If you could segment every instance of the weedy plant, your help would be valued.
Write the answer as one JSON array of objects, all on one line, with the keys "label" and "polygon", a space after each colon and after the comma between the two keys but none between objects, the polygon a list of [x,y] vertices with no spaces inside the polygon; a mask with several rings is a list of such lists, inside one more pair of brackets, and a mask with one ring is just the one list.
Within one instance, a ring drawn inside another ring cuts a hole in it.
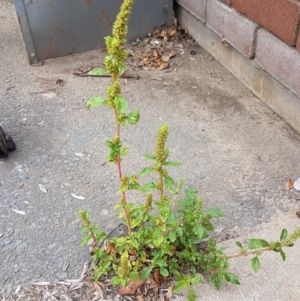
[{"label": "weedy plant", "polygon": [[[82,230],[87,235],[81,239],[84,246],[93,239],[93,260],[97,263],[94,267],[94,279],[109,275],[113,285],[126,286],[129,280],[140,280],[147,279],[154,271],[164,277],[173,277],[176,281],[173,291],[176,292],[188,287],[188,301],[195,300],[196,296],[193,285],[197,283],[203,283],[205,276],[219,289],[223,280],[235,284],[239,284],[238,276],[228,271],[230,259],[243,256],[252,255],[251,265],[255,273],[260,269],[259,256],[266,251],[274,251],[280,253],[283,260],[287,258],[282,248],[293,246],[293,242],[300,237],[300,227],[290,237],[284,228],[278,241],[268,242],[262,239],[250,239],[247,245],[243,246],[240,242],[235,242],[241,251],[234,255],[227,255],[224,247],[218,247],[216,241],[210,235],[214,230],[211,219],[223,217],[223,212],[218,208],[203,209],[202,199],[197,196],[197,191],[192,188],[186,188],[182,194],[183,179],[176,183],[169,173],[169,169],[180,166],[178,162],[169,160],[169,151],[166,145],[168,133],[168,127],[165,123],[159,130],[154,154],[144,154],[149,163],[138,175],[127,175],[123,173],[122,166],[123,157],[127,154],[128,149],[122,145],[121,130],[129,124],[134,125],[139,121],[140,115],[139,110],[128,112],[128,101],[121,96],[120,77],[125,71],[124,62],[128,54],[124,48],[127,32],[127,26],[134,0],[124,0],[113,27],[112,37],[105,37],[108,54],[105,59],[106,70],[99,68],[91,72],[111,74],[112,84],[107,88],[107,97],[93,96],[87,103],[87,108],[102,106],[106,106],[111,110],[115,120],[116,130],[115,134],[110,141],[106,141],[109,151],[107,160],[114,163],[117,168],[120,184],[120,200],[114,209],[121,210],[119,218],[126,223],[128,235],[121,237],[110,237],[105,247],[101,245],[108,236],[90,221],[88,213],[83,211],[79,212],[83,225]],[[142,202],[137,204],[128,201],[126,193],[130,190],[140,190]],[[139,177],[146,176],[150,174],[156,175],[156,181],[149,181],[143,185],[139,185]]]}]

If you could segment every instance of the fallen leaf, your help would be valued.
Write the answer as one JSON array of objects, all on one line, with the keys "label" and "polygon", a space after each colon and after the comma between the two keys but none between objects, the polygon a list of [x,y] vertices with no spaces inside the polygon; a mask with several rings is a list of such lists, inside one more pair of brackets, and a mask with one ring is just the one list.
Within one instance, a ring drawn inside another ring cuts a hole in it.
[{"label": "fallen leaf", "polygon": [[82,200],[86,199],[82,196],[78,196],[72,193],[71,196],[72,196],[77,199]]},{"label": "fallen leaf", "polygon": [[159,284],[163,283],[165,281],[165,277],[164,277],[161,275],[160,274],[158,269],[154,269],[153,273],[153,277],[155,281]]},{"label": "fallen leaf", "polygon": [[111,243],[108,243],[106,248],[109,250],[109,254],[112,255],[115,251],[116,249],[115,244]]},{"label": "fallen leaf", "polygon": [[104,295],[103,296],[103,292],[99,285],[95,282],[93,282],[95,289],[96,290],[92,293],[96,296],[98,296],[103,299]]},{"label": "fallen leaf", "polygon": [[152,289],[159,286],[159,284],[150,276],[147,280],[147,285],[149,289]]},{"label": "fallen leaf", "polygon": [[297,211],[296,214],[300,219],[300,211]]},{"label": "fallen leaf", "polygon": [[3,238],[1,237],[5,234],[4,233],[0,233],[0,238]]},{"label": "fallen leaf", "polygon": [[169,62],[170,59],[176,55],[176,53],[174,52],[172,52],[166,55],[164,55],[163,54],[162,59],[164,62]]},{"label": "fallen leaf", "polygon": [[158,68],[156,69],[160,70],[158,71],[166,69],[168,67],[168,63],[161,61],[161,63],[160,63]]},{"label": "fallen leaf", "polygon": [[286,190],[290,190],[292,188],[293,184],[293,182],[291,178],[290,177],[286,183]]},{"label": "fallen leaf", "polygon": [[167,301],[171,299],[173,292],[173,285],[170,285],[167,292],[164,296],[164,300]]},{"label": "fallen leaf", "polygon": [[121,296],[126,295],[131,295],[135,294],[136,290],[141,286],[143,285],[145,281],[143,280],[139,280],[135,281],[131,280],[126,287],[122,287],[118,289],[117,293]]},{"label": "fallen leaf", "polygon": [[137,297],[136,295],[136,299],[139,301],[144,301],[144,299],[143,295],[138,295]]},{"label": "fallen leaf", "polygon": [[42,192],[47,193],[47,191],[45,187],[41,184],[39,184],[39,187]]},{"label": "fallen leaf", "polygon": [[19,188],[23,187],[24,185],[24,183],[20,183],[18,187]]},{"label": "fallen leaf", "polygon": [[10,209],[14,212],[22,215],[25,215],[25,212],[17,209]]}]

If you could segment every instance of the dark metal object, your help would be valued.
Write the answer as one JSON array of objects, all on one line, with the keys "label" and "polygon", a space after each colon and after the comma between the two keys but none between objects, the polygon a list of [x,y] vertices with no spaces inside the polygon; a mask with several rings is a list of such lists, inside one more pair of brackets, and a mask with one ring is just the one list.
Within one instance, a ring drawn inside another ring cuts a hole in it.
[{"label": "dark metal object", "polygon": [[9,135],[5,133],[0,123],[0,156],[3,155],[8,156],[8,152],[15,150],[16,146],[13,140]]},{"label": "dark metal object", "polygon": [[191,55],[196,55],[196,52],[192,50],[190,52]]},{"label": "dark metal object", "polygon": [[[37,63],[43,60],[73,54],[98,48],[104,46],[104,37],[111,34],[113,23],[123,1],[121,0],[31,0],[14,0],[15,7],[30,63]],[[158,28],[165,23],[170,26],[172,22],[173,0],[136,0],[130,20],[129,25],[128,40],[131,40],[144,37],[156,27]]]}]

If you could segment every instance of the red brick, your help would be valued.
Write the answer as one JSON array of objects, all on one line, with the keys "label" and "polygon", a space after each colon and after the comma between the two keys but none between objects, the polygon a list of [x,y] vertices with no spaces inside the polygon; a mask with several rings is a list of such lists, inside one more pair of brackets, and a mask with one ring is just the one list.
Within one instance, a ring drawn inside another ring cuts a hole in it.
[{"label": "red brick", "polygon": [[253,52],[255,35],[257,24],[245,17],[236,12],[235,10],[220,2],[216,0],[207,0],[206,21],[208,27],[209,27],[247,57],[252,57],[254,53]]},{"label": "red brick", "polygon": [[299,29],[297,41],[296,48],[300,50],[300,27]]},{"label": "red brick", "polygon": [[273,33],[284,41],[290,45],[295,45],[296,39],[298,19],[299,17],[299,0],[232,0],[232,5],[235,9],[248,17]]},{"label": "red brick", "polygon": [[256,48],[255,61],[265,70],[296,94],[300,97],[300,52],[295,49],[295,48],[288,45],[269,32],[264,29],[259,29],[257,37],[257,44]]},{"label": "red brick", "polygon": [[199,18],[202,22],[205,22],[205,10],[206,0],[174,0],[178,3],[183,7],[189,11],[194,15]]}]

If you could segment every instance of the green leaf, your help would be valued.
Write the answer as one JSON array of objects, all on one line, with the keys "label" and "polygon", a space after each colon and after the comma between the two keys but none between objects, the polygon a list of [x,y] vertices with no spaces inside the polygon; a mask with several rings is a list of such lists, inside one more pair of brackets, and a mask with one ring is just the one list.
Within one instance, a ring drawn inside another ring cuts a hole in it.
[{"label": "green leaf", "polygon": [[192,284],[199,283],[203,283],[202,276],[201,274],[196,274],[192,276],[191,281]]},{"label": "green leaf", "polygon": [[288,234],[287,230],[285,229],[283,229],[280,235],[280,240],[282,240],[286,238]]},{"label": "green leaf", "polygon": [[144,186],[141,187],[141,191],[143,192],[147,192],[152,189],[157,189],[157,185],[155,183],[151,182],[147,182]]},{"label": "green leaf", "polygon": [[237,241],[236,244],[238,247],[243,248],[241,243]]},{"label": "green leaf", "polygon": [[143,168],[139,174],[139,176],[142,176],[150,174],[154,169],[152,168],[154,167],[146,167],[144,168]]},{"label": "green leaf", "polygon": [[286,259],[286,255],[285,252],[281,250],[280,253],[281,256],[283,261],[287,260]]},{"label": "green leaf", "polygon": [[237,284],[239,285],[240,283],[238,278],[237,275],[233,274],[234,273],[227,272],[226,274],[225,272],[225,277],[226,281],[227,281],[233,284]]},{"label": "green leaf", "polygon": [[140,117],[140,112],[137,110],[130,112],[127,117],[127,119],[128,123],[134,125],[139,121]]},{"label": "green leaf", "polygon": [[212,208],[207,208],[209,209],[205,210],[206,214],[209,214],[210,216],[215,218],[222,217],[224,216],[223,212],[218,208],[210,207]]},{"label": "green leaf", "polygon": [[252,268],[255,273],[258,272],[259,268],[260,270],[261,265],[259,260],[257,256],[256,256],[252,258],[251,263]]},{"label": "green leaf", "polygon": [[178,227],[176,230],[177,234],[181,237],[183,236],[183,232],[182,227]]},{"label": "green leaf", "polygon": [[173,291],[174,293],[182,290],[189,285],[189,281],[188,283],[186,280],[182,280],[178,282],[177,282],[173,289]]},{"label": "green leaf", "polygon": [[176,191],[176,186],[174,180],[169,176],[167,176],[163,179],[165,179],[165,182],[166,188],[169,192],[174,194]]},{"label": "green leaf", "polygon": [[148,279],[149,276],[153,268],[151,267],[147,267],[146,269],[145,267],[142,271],[140,276],[141,280],[145,280]]},{"label": "green leaf", "polygon": [[89,111],[91,107],[96,107],[104,105],[108,104],[107,103],[107,101],[102,97],[98,95],[95,95],[91,97],[88,101],[86,105],[86,106]]},{"label": "green leaf", "polygon": [[171,243],[175,242],[177,237],[175,232],[170,232],[169,236],[170,242],[173,242]]},{"label": "green leaf", "polygon": [[293,247],[294,245],[294,243],[290,243],[292,244],[287,245],[287,247]]},{"label": "green leaf", "polygon": [[196,189],[192,188],[187,188],[186,190],[185,188],[185,193],[188,199],[189,198],[193,198],[191,199],[195,198],[195,197],[198,192]]},{"label": "green leaf", "polygon": [[159,267],[166,267],[168,265],[166,261],[162,258],[157,258],[159,259],[155,260],[155,264]]},{"label": "green leaf", "polygon": [[204,224],[203,223],[204,228],[208,231],[214,231],[214,229],[213,225],[209,222],[208,222]]},{"label": "green leaf", "polygon": [[128,103],[126,99],[124,97],[120,96],[116,96],[114,100],[115,105],[118,113],[118,116],[122,116],[126,111],[128,107]]},{"label": "green leaf", "polygon": [[154,155],[148,154],[144,154],[143,157],[147,159],[154,160],[156,160],[156,157]]},{"label": "green leaf", "polygon": [[87,73],[89,75],[103,75],[108,74],[106,70],[102,68],[94,68]]},{"label": "green leaf", "polygon": [[82,237],[81,240],[80,244],[82,245],[80,246],[86,246],[90,239],[90,237],[86,236],[87,237]]},{"label": "green leaf", "polygon": [[126,155],[128,153],[129,149],[127,148],[122,148],[120,151],[120,155]]},{"label": "green leaf", "polygon": [[154,230],[152,240],[153,238],[153,244],[156,246],[154,247],[158,247],[163,243],[164,239],[164,236],[158,228]]},{"label": "green leaf", "polygon": [[205,231],[204,227],[198,224],[195,224],[193,230],[194,234],[197,235],[197,236],[200,240],[203,236]]},{"label": "green leaf", "polygon": [[128,277],[132,280],[136,280],[134,281],[139,280],[139,276],[138,272],[132,272],[128,274]]},{"label": "green leaf", "polygon": [[188,291],[188,297],[187,295],[188,301],[195,301],[196,299],[196,294],[194,290],[195,289],[190,288]]},{"label": "green leaf", "polygon": [[167,269],[163,267],[161,267],[160,270],[160,274],[165,277],[168,277],[169,275],[169,273]]},{"label": "green leaf", "polygon": [[211,281],[218,290],[221,288],[221,280],[219,275],[218,274],[214,274],[211,278],[210,281],[211,279]]},{"label": "green leaf", "polygon": [[250,239],[248,244],[248,248],[250,249],[254,249],[268,247],[269,245],[270,244],[266,241],[261,239]]},{"label": "green leaf", "polygon": [[121,76],[126,70],[126,68],[121,62],[118,67],[119,75]]},{"label": "green leaf", "polygon": [[165,148],[164,151],[165,159],[167,159],[169,155],[169,151],[168,148]]},{"label": "green leaf", "polygon": [[170,167],[177,167],[181,165],[179,162],[171,161],[166,161],[168,162],[164,162],[163,166]]},{"label": "green leaf", "polygon": [[117,286],[120,282],[120,280],[117,276],[113,276],[115,277],[112,277],[111,282],[113,286]]}]

